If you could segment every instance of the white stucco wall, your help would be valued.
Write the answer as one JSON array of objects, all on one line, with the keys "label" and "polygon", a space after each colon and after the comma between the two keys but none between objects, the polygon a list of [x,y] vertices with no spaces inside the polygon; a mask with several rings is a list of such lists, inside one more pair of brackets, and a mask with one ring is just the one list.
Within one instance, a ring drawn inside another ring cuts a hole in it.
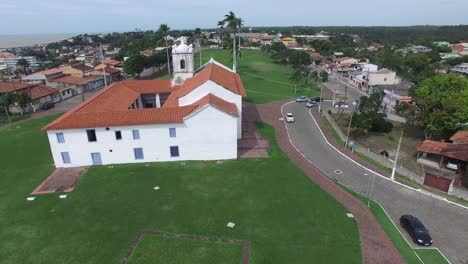
[{"label": "white stucco wall", "polygon": [[[91,128],[96,130],[97,142],[88,142],[86,129],[72,129],[60,131],[51,130],[47,132],[53,157],[56,167],[71,167],[92,165],[91,153],[100,153],[103,165],[128,163],[174,161],[183,160],[212,160],[233,159],[237,158],[237,119],[211,106],[207,106],[191,116],[187,117],[183,124],[112,127],[108,131],[104,128]],[[144,160],[135,160],[133,148],[143,148]],[[180,157],[170,157],[170,146],[178,146]],[[63,164],[61,152],[68,152],[72,164]],[[65,143],[58,143],[56,133],[59,132],[64,133]],[[176,138],[171,138],[168,133],[171,127],[176,127]],[[134,140],[132,131],[138,128],[140,135],[140,140]],[[114,131],[121,131],[123,140],[116,140]]]},{"label": "white stucco wall", "polygon": [[242,135],[242,127],[241,129],[242,121],[242,98],[241,96],[230,91],[210,80],[209,80],[203,84],[186,95],[180,98],[179,99],[179,105],[182,106],[192,104],[203,97],[210,93],[226,101],[236,104],[239,115],[238,121],[237,132],[237,137],[240,139]]},{"label": "white stucco wall", "polygon": [[368,74],[368,76],[369,82],[373,85],[392,85],[397,84],[399,83],[397,77],[396,79],[396,74],[395,72],[383,73],[372,73],[372,72]]}]

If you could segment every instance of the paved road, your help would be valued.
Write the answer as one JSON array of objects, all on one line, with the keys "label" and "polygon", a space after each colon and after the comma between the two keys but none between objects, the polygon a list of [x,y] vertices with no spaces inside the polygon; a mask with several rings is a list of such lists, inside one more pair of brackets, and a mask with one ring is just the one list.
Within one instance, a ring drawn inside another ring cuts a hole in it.
[{"label": "paved road", "polygon": [[[468,264],[468,210],[459,207],[407,188],[376,176],[373,198],[385,208],[393,220],[397,223],[400,216],[404,214],[413,214],[422,220],[430,231],[434,241],[434,246],[439,248],[454,264]],[[305,106],[298,103],[291,103],[284,107],[283,112],[293,112],[296,117],[296,122],[287,126],[292,142],[314,165],[330,177],[335,178],[358,193],[366,195],[370,176],[364,174],[369,172],[360,167],[334,150],[326,143]],[[342,175],[335,173],[337,169],[342,171]]]}]

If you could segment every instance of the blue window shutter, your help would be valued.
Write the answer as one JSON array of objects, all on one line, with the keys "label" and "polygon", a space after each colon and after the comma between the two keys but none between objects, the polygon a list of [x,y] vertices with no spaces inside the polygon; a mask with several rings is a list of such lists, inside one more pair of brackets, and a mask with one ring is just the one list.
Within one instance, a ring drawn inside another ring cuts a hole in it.
[{"label": "blue window shutter", "polygon": [[138,140],[140,139],[140,135],[139,130],[132,130],[133,138],[134,140]]},{"label": "blue window shutter", "polygon": [[62,133],[56,133],[57,141],[59,143],[65,143],[64,134]]},{"label": "blue window shutter", "polygon": [[68,152],[61,152],[62,159],[64,164],[70,164],[71,162],[70,157]]},{"label": "blue window shutter", "polygon": [[179,147],[177,146],[171,146],[170,149],[170,153],[171,157],[179,157]]},{"label": "blue window shutter", "polygon": [[169,128],[169,133],[171,138],[175,138],[176,136],[176,128]]},{"label": "blue window shutter", "polygon": [[144,159],[143,149],[141,148],[134,148],[134,152],[135,160],[140,160]]}]

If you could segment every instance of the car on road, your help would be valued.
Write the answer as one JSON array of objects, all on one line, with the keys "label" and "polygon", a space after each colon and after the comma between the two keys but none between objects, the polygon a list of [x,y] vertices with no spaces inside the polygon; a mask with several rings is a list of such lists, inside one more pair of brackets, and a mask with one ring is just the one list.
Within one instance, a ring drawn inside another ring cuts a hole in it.
[{"label": "car on road", "polygon": [[315,97],[310,99],[318,103],[319,102],[324,101],[322,100],[324,99],[319,96]]},{"label": "car on road", "polygon": [[348,109],[349,107],[349,106],[346,102],[342,101],[335,103],[334,107],[335,106],[337,108]]},{"label": "car on road", "polygon": [[306,107],[308,108],[312,108],[317,106],[318,105],[316,101],[309,101],[308,103],[307,101]]},{"label": "car on road", "polygon": [[286,116],[286,122],[291,123],[295,122],[295,119],[293,114],[291,113],[287,113]]},{"label": "car on road", "polygon": [[53,102],[46,102],[39,108],[42,110],[48,110],[54,108],[54,106],[55,106]]},{"label": "car on road", "polygon": [[410,215],[403,215],[400,219],[400,223],[403,228],[407,231],[415,243],[422,246],[431,246],[433,242],[433,241],[427,229],[417,217]]},{"label": "car on road", "polygon": [[308,100],[309,99],[305,96],[301,96],[297,98],[296,97],[296,102],[300,103],[301,102],[307,102]]}]

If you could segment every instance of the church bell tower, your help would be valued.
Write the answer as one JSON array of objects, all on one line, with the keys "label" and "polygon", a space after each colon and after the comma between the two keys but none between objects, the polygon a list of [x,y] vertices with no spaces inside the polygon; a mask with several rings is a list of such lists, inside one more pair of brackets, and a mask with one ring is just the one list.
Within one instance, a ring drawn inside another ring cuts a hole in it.
[{"label": "church bell tower", "polygon": [[193,48],[192,44],[188,45],[185,43],[187,38],[182,37],[175,42],[177,43],[172,46],[173,73],[173,82],[172,80],[173,85],[179,85],[183,83],[187,79],[192,77],[194,72],[194,61]]}]

